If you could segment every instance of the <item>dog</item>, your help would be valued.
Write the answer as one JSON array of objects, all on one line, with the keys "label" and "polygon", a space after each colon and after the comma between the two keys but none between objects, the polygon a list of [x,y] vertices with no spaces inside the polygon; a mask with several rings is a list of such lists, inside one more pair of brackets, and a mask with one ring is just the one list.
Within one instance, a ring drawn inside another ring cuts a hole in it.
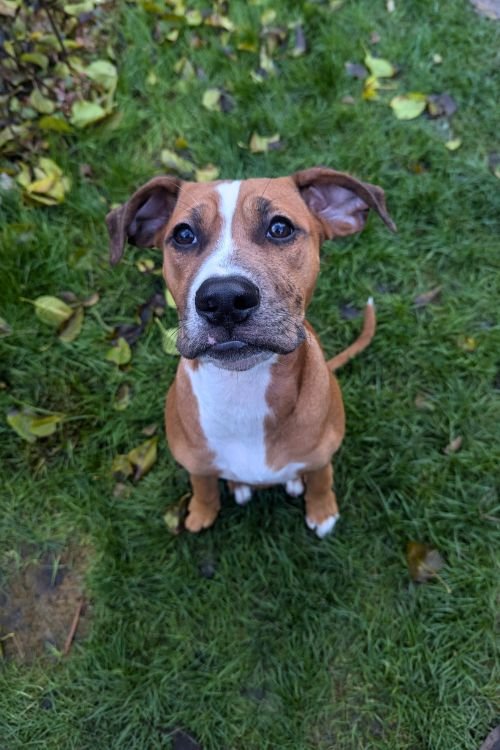
[{"label": "dog", "polygon": [[291,496],[305,495],[306,525],[321,538],[332,532],[339,515],[333,484],[332,456],[338,451],[344,437],[345,419],[341,390],[332,372],[368,345],[375,331],[375,313],[372,299],[366,305],[362,336],[338,356],[326,363],[318,337],[305,318],[319,270],[319,252],[322,241],[361,232],[372,208],[391,231],[397,231],[387,209],[383,189],[326,167],[313,167],[285,177],[191,183],[172,176],[157,176],[138,189],[125,204],[111,211],[106,218],[110,239],[110,260],[113,265],[120,260],[126,244],[163,249],[163,276],[177,306],[179,317],[177,347],[181,357],[176,376],[167,394],[165,413],[167,439],[173,457],[189,472],[192,492],[184,527],[193,533],[212,526],[220,510],[219,479],[227,480],[238,504],[249,502],[254,488],[282,484]]}]

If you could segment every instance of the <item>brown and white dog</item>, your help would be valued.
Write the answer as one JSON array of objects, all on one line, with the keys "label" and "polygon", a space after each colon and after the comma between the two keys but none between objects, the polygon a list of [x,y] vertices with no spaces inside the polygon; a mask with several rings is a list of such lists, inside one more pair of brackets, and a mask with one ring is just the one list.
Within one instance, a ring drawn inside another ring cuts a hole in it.
[{"label": "brown and white dog", "polygon": [[306,523],[320,538],[331,532],[338,517],[331,461],[344,436],[344,411],[340,388],[331,372],[369,344],[376,326],[372,301],[367,302],[363,332],[357,342],[327,364],[319,342],[305,316],[319,270],[319,249],[323,240],[359,232],[364,226],[371,207],[392,231],[396,229],[387,211],[383,189],[342,173],[318,166],[283,178],[191,183],[169,176],[155,177],[135,192],[126,204],[112,211],[107,218],[113,265],[121,259],[125,243],[163,249],[163,275],[180,313],[177,346],[182,358],[166,400],[166,433],[173,457],[188,470],[193,491],[185,526],[194,533],[212,525],[220,509],[218,478],[227,479],[239,504],[249,501],[254,487],[283,484],[294,497],[305,491]]}]

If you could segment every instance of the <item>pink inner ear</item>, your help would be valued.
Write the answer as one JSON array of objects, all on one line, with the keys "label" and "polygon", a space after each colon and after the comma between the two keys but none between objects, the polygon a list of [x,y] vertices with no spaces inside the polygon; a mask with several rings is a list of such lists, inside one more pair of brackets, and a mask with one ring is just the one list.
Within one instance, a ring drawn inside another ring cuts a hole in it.
[{"label": "pink inner ear", "polygon": [[362,199],[353,192],[337,185],[327,183],[308,187],[303,190],[303,197],[311,212],[319,219],[325,230],[326,236],[330,238],[337,236],[345,236],[362,230],[367,220],[369,207]]}]

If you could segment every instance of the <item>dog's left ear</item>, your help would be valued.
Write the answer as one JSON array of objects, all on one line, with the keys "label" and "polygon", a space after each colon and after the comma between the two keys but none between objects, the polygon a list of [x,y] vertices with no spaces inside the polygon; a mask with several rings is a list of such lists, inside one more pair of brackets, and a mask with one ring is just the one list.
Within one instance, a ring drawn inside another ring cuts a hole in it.
[{"label": "dog's left ear", "polygon": [[320,223],[325,239],[331,239],[338,236],[346,236],[360,231],[364,228],[370,208],[376,211],[389,229],[395,233],[396,227],[387,210],[384,191],[378,186],[362,182],[348,174],[321,167],[315,167],[295,173],[292,177],[310,211]]}]

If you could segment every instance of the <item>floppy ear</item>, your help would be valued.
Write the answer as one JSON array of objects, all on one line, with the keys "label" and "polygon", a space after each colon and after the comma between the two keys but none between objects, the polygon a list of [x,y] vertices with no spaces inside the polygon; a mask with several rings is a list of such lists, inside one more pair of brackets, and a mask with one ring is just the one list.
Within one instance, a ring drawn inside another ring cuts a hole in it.
[{"label": "floppy ear", "polygon": [[156,234],[168,221],[174,208],[182,181],[172,177],[163,176],[154,178],[138,189],[125,204],[111,211],[106,217],[106,222],[110,239],[110,261],[113,266],[121,259],[126,242],[143,247],[153,247]]},{"label": "floppy ear", "polygon": [[348,174],[321,167],[315,167],[295,173],[292,177],[310,211],[320,223],[325,238],[329,239],[339,236],[344,236],[358,232],[364,228],[370,208],[376,211],[390,230],[396,232],[396,226],[387,211],[384,192],[380,187],[360,181]]}]

